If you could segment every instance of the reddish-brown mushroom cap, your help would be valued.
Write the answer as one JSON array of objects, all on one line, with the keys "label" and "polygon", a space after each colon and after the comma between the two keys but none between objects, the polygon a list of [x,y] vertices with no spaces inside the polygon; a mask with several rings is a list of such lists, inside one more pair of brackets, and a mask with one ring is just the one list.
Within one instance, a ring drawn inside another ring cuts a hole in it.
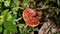
[{"label": "reddish-brown mushroom cap", "polygon": [[38,25],[39,24],[39,20],[37,15],[36,17],[36,11],[31,9],[32,8],[28,8],[24,10],[23,13],[23,19],[25,20],[26,24],[32,27],[34,27]]}]

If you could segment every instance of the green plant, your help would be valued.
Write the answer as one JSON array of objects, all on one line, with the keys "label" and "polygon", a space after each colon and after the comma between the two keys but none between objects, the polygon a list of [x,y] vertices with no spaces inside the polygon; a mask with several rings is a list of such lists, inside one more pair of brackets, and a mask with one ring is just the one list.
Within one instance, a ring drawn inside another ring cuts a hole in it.
[{"label": "green plant", "polygon": [[[27,8],[35,9],[37,14],[38,15],[40,11],[42,12],[42,17],[39,17],[39,20],[41,20],[39,21],[40,23],[39,23],[39,26],[37,26],[33,28],[33,30],[38,32],[39,29],[37,29],[41,27],[42,24],[44,24],[45,21],[47,21],[47,19],[51,19],[54,20],[56,23],[55,24],[57,24],[57,26],[60,26],[60,16],[59,15],[60,15],[60,0],[0,0],[0,34],[30,34],[32,30],[32,28],[26,25],[24,20],[22,16],[22,14],[23,12]],[[39,27],[39,26],[41,26]],[[42,22],[43,22],[43,23]],[[42,24],[41,23],[42,23]]]}]

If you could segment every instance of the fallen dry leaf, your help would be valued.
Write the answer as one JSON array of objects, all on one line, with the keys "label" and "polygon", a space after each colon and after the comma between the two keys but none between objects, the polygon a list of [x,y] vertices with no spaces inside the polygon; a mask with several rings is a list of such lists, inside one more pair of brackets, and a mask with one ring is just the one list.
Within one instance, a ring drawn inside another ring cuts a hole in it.
[{"label": "fallen dry leaf", "polygon": [[40,29],[38,34],[53,34],[57,32],[58,31],[58,27],[55,25],[53,21],[48,21],[47,23],[46,21]]}]

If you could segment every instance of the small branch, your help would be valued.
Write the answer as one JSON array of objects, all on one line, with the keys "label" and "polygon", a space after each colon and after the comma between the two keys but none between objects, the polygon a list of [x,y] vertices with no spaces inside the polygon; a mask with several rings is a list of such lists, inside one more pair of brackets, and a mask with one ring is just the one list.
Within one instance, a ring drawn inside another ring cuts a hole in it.
[{"label": "small branch", "polygon": [[41,8],[37,8],[35,9],[41,10],[49,8],[49,5],[45,5],[47,6],[43,5]]}]

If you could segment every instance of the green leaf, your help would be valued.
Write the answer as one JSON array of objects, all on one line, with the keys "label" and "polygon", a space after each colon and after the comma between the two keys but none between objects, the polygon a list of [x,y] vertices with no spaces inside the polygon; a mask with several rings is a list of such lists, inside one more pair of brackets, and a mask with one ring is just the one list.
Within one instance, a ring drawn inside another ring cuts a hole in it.
[{"label": "green leaf", "polygon": [[52,2],[56,2],[56,0],[49,0]]},{"label": "green leaf", "polygon": [[23,0],[23,4],[24,4],[29,0]]},{"label": "green leaf", "polygon": [[4,5],[7,7],[10,6],[10,1],[4,1]]},{"label": "green leaf", "polygon": [[10,32],[6,30],[4,30],[3,34],[10,34]]},{"label": "green leaf", "polygon": [[8,9],[3,11],[2,10],[1,16],[3,16],[3,19],[6,15],[7,13],[8,15]]},{"label": "green leaf", "polygon": [[13,13],[15,17],[17,16],[17,12],[15,11],[18,11],[19,7],[15,7],[13,8],[12,9]]},{"label": "green leaf", "polygon": [[8,1],[12,1],[10,0],[5,0]]},{"label": "green leaf", "polygon": [[59,12],[58,8],[55,9],[55,10],[55,11],[58,16]]},{"label": "green leaf", "polygon": [[0,0],[0,2],[3,2],[5,0]]},{"label": "green leaf", "polygon": [[0,34],[2,31],[2,27],[0,25]]},{"label": "green leaf", "polygon": [[37,28],[32,29],[35,31],[39,31],[39,29]]},{"label": "green leaf", "polygon": [[7,21],[5,21],[4,24],[5,29],[8,31],[13,32],[17,32],[17,29],[15,25],[14,24]]},{"label": "green leaf", "polygon": [[43,2],[41,2],[37,5],[39,6],[43,6]]},{"label": "green leaf", "polygon": [[14,3],[11,3],[11,7],[16,7]]},{"label": "green leaf", "polygon": [[14,11],[18,11],[19,7],[15,7],[11,9]]},{"label": "green leaf", "polygon": [[11,23],[13,23],[15,19],[15,17],[13,16],[9,19],[6,20],[9,21]]},{"label": "green leaf", "polygon": [[9,13],[8,13],[6,21],[11,22],[9,23],[13,23],[15,19],[15,16],[13,16]]},{"label": "green leaf", "polygon": [[13,0],[13,1],[15,5],[15,6],[19,6],[18,3],[19,0]]},{"label": "green leaf", "polygon": [[13,0],[15,4],[18,3],[18,0]]},{"label": "green leaf", "polygon": [[49,0],[46,0],[44,4],[45,6],[48,2],[49,4]]},{"label": "green leaf", "polygon": [[3,16],[3,19],[6,20],[7,18],[8,13],[8,9],[5,9],[7,10],[2,11],[1,16]]},{"label": "green leaf", "polygon": [[17,21],[22,19],[22,17],[21,17],[17,19]]},{"label": "green leaf", "polygon": [[3,34],[7,34],[7,32],[8,31],[4,30]]},{"label": "green leaf", "polygon": [[60,0],[57,0],[57,4],[60,8]]},{"label": "green leaf", "polygon": [[20,27],[19,29],[21,34],[27,34],[25,30],[23,29],[25,28]]},{"label": "green leaf", "polygon": [[34,0],[29,0],[30,2],[34,2]]},{"label": "green leaf", "polygon": [[0,25],[2,25],[4,21],[4,19],[0,19]]},{"label": "green leaf", "polygon": [[12,17],[13,16],[9,13],[8,12],[7,19],[5,20],[9,21],[10,21],[10,20]]},{"label": "green leaf", "polygon": [[0,2],[0,10],[2,6],[2,5]]}]

